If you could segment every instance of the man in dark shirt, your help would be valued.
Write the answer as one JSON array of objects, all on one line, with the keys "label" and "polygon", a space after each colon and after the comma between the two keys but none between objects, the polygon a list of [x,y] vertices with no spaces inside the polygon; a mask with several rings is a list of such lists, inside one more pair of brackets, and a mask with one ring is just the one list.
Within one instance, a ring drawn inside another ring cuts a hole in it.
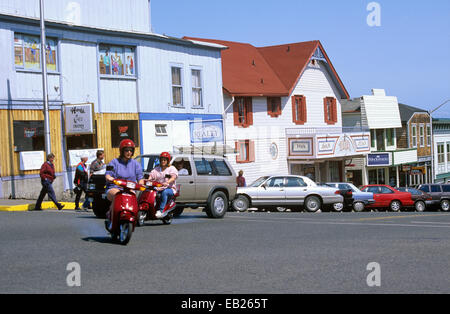
[{"label": "man in dark shirt", "polygon": [[40,173],[42,188],[38,199],[35,206],[34,210],[41,210],[41,205],[44,198],[46,194],[47,194],[57,207],[59,211],[65,206],[57,202],[55,193],[52,186],[52,183],[56,177],[55,175],[55,171],[53,163],[55,156],[52,152],[47,157],[47,161],[41,166]]}]

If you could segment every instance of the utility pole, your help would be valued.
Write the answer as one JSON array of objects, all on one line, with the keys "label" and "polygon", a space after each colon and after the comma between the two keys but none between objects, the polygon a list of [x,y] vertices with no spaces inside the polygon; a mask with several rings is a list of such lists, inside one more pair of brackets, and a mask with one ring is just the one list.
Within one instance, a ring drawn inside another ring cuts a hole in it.
[{"label": "utility pole", "polygon": [[41,45],[40,49],[42,77],[43,87],[43,93],[44,115],[44,131],[45,147],[45,151],[47,155],[51,153],[50,130],[49,114],[48,93],[47,73],[46,60],[46,37],[45,33],[44,12],[44,0],[40,0],[40,18],[41,40]]}]

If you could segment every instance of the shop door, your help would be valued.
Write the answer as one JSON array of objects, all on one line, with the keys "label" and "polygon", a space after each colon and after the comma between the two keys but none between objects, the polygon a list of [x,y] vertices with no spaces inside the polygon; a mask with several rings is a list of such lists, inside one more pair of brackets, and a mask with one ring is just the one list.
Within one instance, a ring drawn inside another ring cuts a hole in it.
[{"label": "shop door", "polygon": [[315,165],[313,164],[292,164],[290,165],[291,173],[289,174],[294,175],[305,176],[314,181],[316,181]]}]

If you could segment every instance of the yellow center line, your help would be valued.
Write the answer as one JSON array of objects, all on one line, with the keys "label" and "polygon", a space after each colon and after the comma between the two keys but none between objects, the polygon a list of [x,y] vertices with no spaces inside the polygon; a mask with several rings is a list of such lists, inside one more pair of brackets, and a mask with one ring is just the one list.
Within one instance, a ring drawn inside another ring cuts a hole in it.
[{"label": "yellow center line", "polygon": [[383,220],[396,219],[407,218],[426,217],[430,217],[445,216],[449,216],[449,214],[432,214],[426,215],[428,214],[423,215],[420,214],[416,215],[398,216],[376,217],[372,218],[361,218],[354,220],[357,221],[370,221]]}]

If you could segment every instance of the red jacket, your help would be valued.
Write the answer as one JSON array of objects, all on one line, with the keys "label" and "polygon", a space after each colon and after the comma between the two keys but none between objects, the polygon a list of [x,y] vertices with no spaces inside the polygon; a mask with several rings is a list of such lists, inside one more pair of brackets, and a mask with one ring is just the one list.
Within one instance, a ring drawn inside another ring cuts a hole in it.
[{"label": "red jacket", "polygon": [[53,164],[49,162],[45,162],[41,167],[40,172],[40,176],[42,180],[48,179],[50,182],[53,182],[56,177],[55,175],[55,171],[54,166]]}]

